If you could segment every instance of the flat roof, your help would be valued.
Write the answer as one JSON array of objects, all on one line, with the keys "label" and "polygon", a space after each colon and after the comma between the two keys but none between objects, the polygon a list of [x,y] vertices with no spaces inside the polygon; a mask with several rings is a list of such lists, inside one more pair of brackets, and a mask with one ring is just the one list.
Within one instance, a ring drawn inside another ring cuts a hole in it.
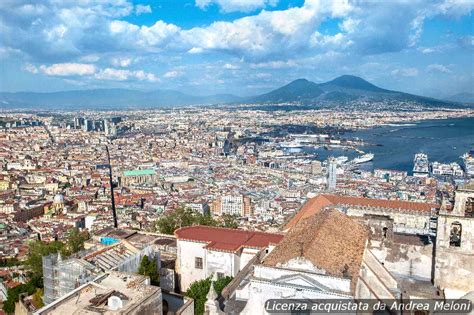
[{"label": "flat roof", "polygon": [[141,169],[137,170],[128,170],[123,172],[123,174],[125,177],[132,176],[136,176],[151,175],[155,175],[156,173],[156,171],[152,169]]}]

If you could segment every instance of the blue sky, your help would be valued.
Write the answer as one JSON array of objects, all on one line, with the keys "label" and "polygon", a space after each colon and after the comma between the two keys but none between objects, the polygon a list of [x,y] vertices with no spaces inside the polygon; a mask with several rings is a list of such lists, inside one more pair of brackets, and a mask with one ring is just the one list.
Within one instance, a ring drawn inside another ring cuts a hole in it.
[{"label": "blue sky", "polygon": [[0,4],[0,91],[51,91],[94,88],[173,89],[194,94],[231,93],[239,95],[252,95],[265,92],[298,78],[306,78],[320,83],[344,74],[358,75],[381,87],[437,97],[472,91],[474,80],[474,22],[472,14],[474,4],[473,0],[405,1],[294,0],[159,0],[139,1],[117,0],[49,0],[38,1],[2,0]]}]

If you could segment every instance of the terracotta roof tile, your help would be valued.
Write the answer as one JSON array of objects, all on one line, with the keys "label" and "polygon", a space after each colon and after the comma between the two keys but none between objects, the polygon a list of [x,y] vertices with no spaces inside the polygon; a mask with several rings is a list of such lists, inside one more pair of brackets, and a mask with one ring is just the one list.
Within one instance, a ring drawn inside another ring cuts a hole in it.
[{"label": "terracotta roof tile", "polygon": [[281,242],[276,247],[265,259],[264,265],[276,267],[280,266],[297,257],[302,257],[308,260],[316,267],[325,271],[325,274],[338,277],[348,277],[353,278],[358,276],[361,263],[366,243],[368,239],[368,232],[367,228],[356,220],[335,209],[327,208],[310,217],[299,221],[297,225],[291,229]]},{"label": "terracotta roof tile", "polygon": [[280,234],[268,233],[253,231],[247,231],[235,229],[220,228],[205,226],[191,226],[178,229],[174,233],[178,240],[186,240],[207,243],[205,248],[224,251],[237,252],[241,247],[254,248],[266,248],[270,244],[278,244],[284,236]]},{"label": "terracotta roof tile", "polygon": [[335,205],[347,205],[367,207],[373,207],[391,209],[395,209],[404,212],[425,212],[429,213],[433,208],[438,208],[439,204],[430,203],[412,202],[396,200],[376,199],[326,194],[321,194],[316,197],[309,199],[295,216],[285,225],[284,230],[292,229],[301,219],[307,218],[317,213],[326,206]]}]

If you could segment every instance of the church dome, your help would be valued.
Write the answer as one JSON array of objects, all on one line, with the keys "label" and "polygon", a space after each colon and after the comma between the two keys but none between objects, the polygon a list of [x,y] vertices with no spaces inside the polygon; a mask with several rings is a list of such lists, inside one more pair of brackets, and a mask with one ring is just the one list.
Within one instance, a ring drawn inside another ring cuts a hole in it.
[{"label": "church dome", "polygon": [[53,203],[56,204],[64,204],[64,196],[61,194],[56,194],[53,200]]}]

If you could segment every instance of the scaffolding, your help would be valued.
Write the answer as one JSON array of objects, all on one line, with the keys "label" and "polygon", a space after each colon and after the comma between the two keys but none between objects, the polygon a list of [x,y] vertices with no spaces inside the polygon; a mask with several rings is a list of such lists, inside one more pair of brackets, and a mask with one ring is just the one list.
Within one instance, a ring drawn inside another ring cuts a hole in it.
[{"label": "scaffolding", "polygon": [[51,255],[43,257],[44,299],[45,304],[48,304],[65,295],[79,286],[92,280],[96,274],[95,267],[91,264],[80,259],[68,259],[63,261],[60,254],[51,254]]}]

